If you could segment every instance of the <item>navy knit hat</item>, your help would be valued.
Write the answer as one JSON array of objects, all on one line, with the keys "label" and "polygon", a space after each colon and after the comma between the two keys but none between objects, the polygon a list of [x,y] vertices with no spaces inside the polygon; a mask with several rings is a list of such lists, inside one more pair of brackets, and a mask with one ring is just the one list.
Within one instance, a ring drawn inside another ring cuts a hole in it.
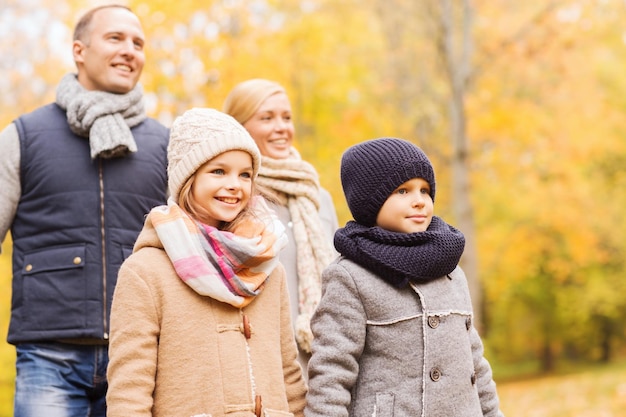
[{"label": "navy knit hat", "polygon": [[374,226],[379,212],[386,200],[397,187],[409,180],[415,178],[422,178],[430,184],[430,195],[434,202],[435,196],[435,176],[430,160],[420,148],[408,141],[396,138],[379,138],[360,143],[353,146],[343,153],[341,164],[341,180],[344,193],[349,208],[355,221],[367,227]]}]

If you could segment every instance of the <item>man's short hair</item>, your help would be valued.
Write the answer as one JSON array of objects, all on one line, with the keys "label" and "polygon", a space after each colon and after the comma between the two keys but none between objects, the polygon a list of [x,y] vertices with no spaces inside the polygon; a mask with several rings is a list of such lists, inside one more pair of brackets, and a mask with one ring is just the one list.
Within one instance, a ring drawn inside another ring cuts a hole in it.
[{"label": "man's short hair", "polygon": [[125,9],[132,12],[130,8],[126,6],[117,4],[113,4],[109,5],[105,5],[93,8],[84,14],[77,23],[74,30],[73,39],[74,41],[79,40],[85,42],[84,38],[89,30],[89,26],[93,20],[93,16],[99,11],[103,9],[112,8],[120,8]]}]

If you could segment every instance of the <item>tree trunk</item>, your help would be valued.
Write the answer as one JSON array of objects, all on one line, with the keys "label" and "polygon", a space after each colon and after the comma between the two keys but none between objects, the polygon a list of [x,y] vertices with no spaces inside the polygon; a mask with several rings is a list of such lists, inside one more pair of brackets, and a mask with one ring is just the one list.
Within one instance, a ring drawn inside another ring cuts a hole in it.
[{"label": "tree trunk", "polygon": [[[482,288],[478,274],[478,259],[473,209],[471,199],[469,157],[469,140],[467,135],[465,99],[471,72],[471,60],[473,45],[471,34],[473,11],[469,0],[459,0],[461,4],[458,18],[455,14],[454,0],[434,0],[435,13],[438,17],[438,51],[448,81],[450,92],[448,100],[450,133],[452,148],[452,190],[453,212],[459,229],[464,233],[466,240],[465,251],[461,261],[461,265],[467,276],[474,307],[476,325],[479,331],[483,329]],[[460,28],[461,34],[453,32],[456,26]]]}]

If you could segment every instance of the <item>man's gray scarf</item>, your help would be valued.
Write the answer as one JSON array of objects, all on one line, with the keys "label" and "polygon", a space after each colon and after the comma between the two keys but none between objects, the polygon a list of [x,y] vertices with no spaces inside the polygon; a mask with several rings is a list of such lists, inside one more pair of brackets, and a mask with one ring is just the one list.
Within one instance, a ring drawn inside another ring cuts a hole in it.
[{"label": "man's gray scarf", "polygon": [[63,77],[56,91],[56,103],[65,110],[70,128],[76,134],[89,139],[92,159],[97,157],[106,158],[113,158],[125,156],[130,152],[137,152],[137,147],[130,129],[143,121],[146,117],[145,110],[142,100],[143,96],[142,87],[138,84],[127,94],[117,94],[101,91],[90,91],[81,86],[77,79],[77,74],[69,73]]}]

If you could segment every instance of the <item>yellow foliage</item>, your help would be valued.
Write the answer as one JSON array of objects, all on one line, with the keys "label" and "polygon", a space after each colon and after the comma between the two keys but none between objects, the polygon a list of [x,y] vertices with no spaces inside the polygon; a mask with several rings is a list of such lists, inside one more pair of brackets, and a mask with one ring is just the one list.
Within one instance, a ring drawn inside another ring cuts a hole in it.
[{"label": "yellow foliage", "polygon": [[8,237],[2,245],[2,252],[0,255],[0,332],[2,339],[0,343],[0,416],[6,417],[13,416],[12,412],[15,371],[15,348],[5,342],[8,329],[10,315],[11,295],[11,241]]},{"label": "yellow foliage", "polygon": [[[564,323],[593,314],[616,317],[626,303],[611,283],[625,281],[626,220],[622,214],[626,201],[626,116],[626,91],[623,4],[617,1],[511,2],[477,0],[475,6],[473,73],[466,100],[471,195],[477,234],[479,273],[485,287],[485,308],[492,321],[494,351],[504,356],[534,355],[543,345],[539,328],[550,318]],[[340,154],[354,143],[381,136],[405,137],[427,150],[436,168],[438,184],[436,212],[447,219],[452,210],[448,108],[443,104],[451,87],[441,70],[432,18],[418,6],[435,3],[400,0],[381,1],[275,0],[264,2],[182,0],[178,2],[134,0],[125,2],[141,17],[147,37],[147,60],[142,79],[149,114],[168,125],[186,109],[196,106],[221,107],[226,94],[237,83],[251,77],[271,78],[285,85],[294,108],[297,148],[319,171],[322,185],[332,193],[341,225],[351,218],[343,198],[339,177]],[[53,100],[56,83],[64,73],[75,69],[69,59],[71,28],[80,14],[96,2],[39,0],[29,7],[17,0],[10,0],[0,11],[0,29],[22,18],[38,19],[34,25],[10,25],[13,42],[0,43],[0,101],[0,129],[20,114]],[[6,336],[9,308],[8,240],[0,257],[0,306],[0,329]],[[5,379],[12,379],[14,348],[0,342],[0,407],[8,403]],[[512,341],[518,342],[513,349],[502,348]],[[386,25],[379,15],[389,13]]]}]

